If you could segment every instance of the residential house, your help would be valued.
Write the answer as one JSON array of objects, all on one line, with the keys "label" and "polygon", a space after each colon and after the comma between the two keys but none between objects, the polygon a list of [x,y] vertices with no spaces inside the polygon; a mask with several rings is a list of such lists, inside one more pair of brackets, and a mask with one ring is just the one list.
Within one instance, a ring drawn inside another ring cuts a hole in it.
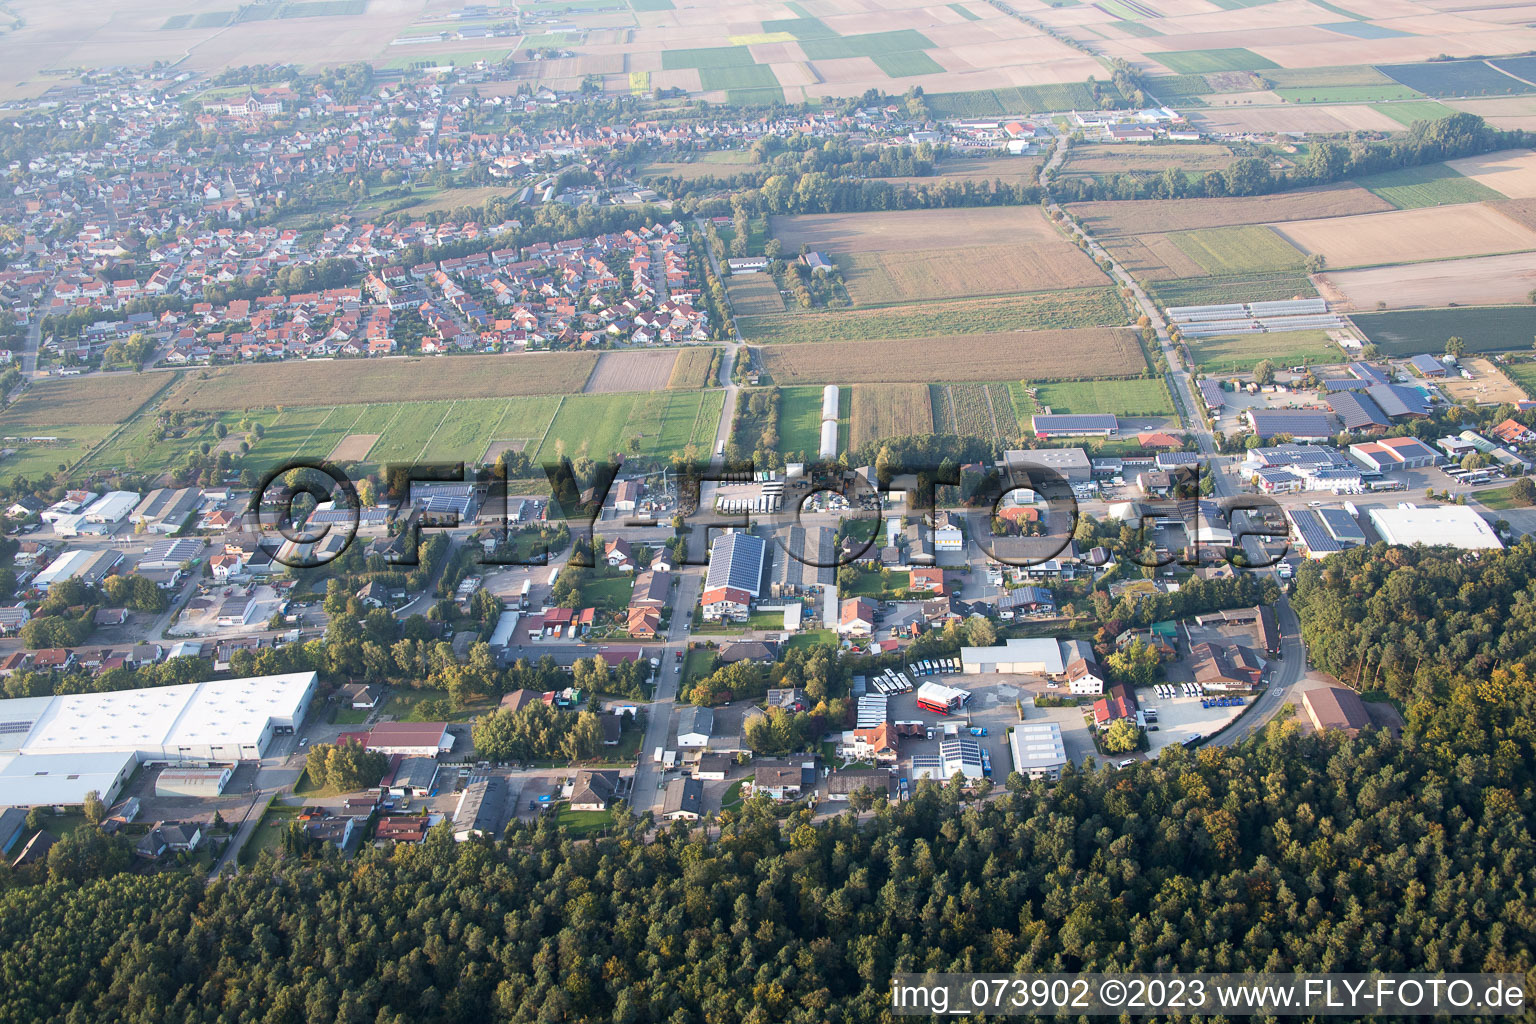
[{"label": "residential house", "polygon": [[704,790],[702,781],[698,778],[675,778],[668,782],[665,790],[661,815],[668,821],[684,820],[698,820],[703,815],[703,802]]},{"label": "residential house", "polygon": [[802,792],[802,769],[797,766],[758,765],[754,770],[752,788],[754,795],[763,794],[773,800],[781,802],[798,799]]},{"label": "residential house", "polygon": [[720,586],[704,590],[700,598],[703,619],[710,621],[717,621],[728,619],[735,621],[744,621],[749,618],[751,596],[747,591],[731,586]]},{"label": "residential house", "polygon": [[838,634],[848,636],[870,636],[874,630],[876,619],[876,605],[871,599],[863,597],[846,598],[841,602],[838,626]]},{"label": "residential house", "polygon": [[677,746],[685,748],[701,748],[707,746],[712,732],[714,719],[713,709],[707,707],[689,706],[683,708],[680,714],[677,729]]},{"label": "residential house", "polygon": [[616,797],[619,775],[618,771],[606,770],[583,770],[577,772],[574,778],[568,807],[574,811],[606,811]]}]

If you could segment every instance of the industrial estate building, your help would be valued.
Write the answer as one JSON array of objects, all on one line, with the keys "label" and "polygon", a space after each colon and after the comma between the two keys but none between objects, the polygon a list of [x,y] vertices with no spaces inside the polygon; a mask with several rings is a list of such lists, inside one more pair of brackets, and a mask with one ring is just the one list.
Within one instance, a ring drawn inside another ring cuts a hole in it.
[{"label": "industrial estate building", "polygon": [[301,723],[318,681],[315,671],[141,689],[0,701],[0,804],[12,806],[67,806],[81,803],[91,789],[110,803],[138,764],[203,765],[261,759],[276,735],[293,732]]}]

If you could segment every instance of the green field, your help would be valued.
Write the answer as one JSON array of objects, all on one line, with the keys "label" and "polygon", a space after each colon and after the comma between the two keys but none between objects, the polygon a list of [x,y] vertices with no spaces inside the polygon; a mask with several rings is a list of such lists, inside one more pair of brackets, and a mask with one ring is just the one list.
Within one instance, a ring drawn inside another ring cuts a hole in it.
[{"label": "green field", "polygon": [[1142,22],[1130,20],[1120,20],[1113,23],[1115,27],[1133,37],[1142,38],[1159,36],[1163,34],[1153,27]]},{"label": "green field", "polygon": [[1302,267],[1305,255],[1269,228],[1261,225],[1248,226],[1215,228],[1172,233],[1167,236],[1177,247],[1213,276],[1262,273]]},{"label": "green field", "polygon": [[1406,127],[1410,126],[1417,121],[1432,121],[1453,115],[1456,111],[1439,103],[1427,100],[1419,102],[1379,104],[1375,109]]},{"label": "green field", "polygon": [[1381,85],[1360,85],[1305,87],[1284,87],[1273,90],[1282,98],[1292,103],[1371,103],[1375,102],[1418,99],[1421,95],[1409,87],[1389,83]]},{"label": "green field", "polygon": [[1128,315],[1115,289],[1106,287],[1003,297],[992,297],[915,303],[882,307],[737,317],[737,327],[754,344],[930,337],[938,333],[963,334],[1100,326],[1124,326]]},{"label": "green field", "polygon": [[672,0],[629,0],[631,8],[638,13],[674,10],[675,6]]},{"label": "green field", "polygon": [[945,68],[923,51],[910,51],[906,52],[874,55],[872,59],[877,66],[890,77],[895,78],[929,74],[943,73]]},{"label": "green field", "polygon": [[23,442],[6,440],[0,443],[0,449],[15,451],[0,457],[0,472],[8,481],[18,474],[34,480],[46,473],[58,474],[60,465],[71,466],[82,458],[115,428],[108,425],[87,424],[49,428],[45,431],[29,432],[27,436],[39,436],[55,439],[42,442]]},{"label": "green field", "polygon": [[1352,315],[1351,320],[1384,355],[1395,356],[1442,352],[1448,337],[1462,337],[1467,352],[1529,351],[1536,336],[1536,305],[1449,308],[1395,311]]},{"label": "green field", "polygon": [[770,20],[762,22],[762,29],[765,34],[786,33],[798,39],[805,39],[837,37],[838,33],[816,17],[803,16],[787,19]]},{"label": "green field", "polygon": [[[1055,111],[1077,109],[1093,109],[1098,105],[1087,83],[1065,83],[1056,85],[1026,86],[947,93],[932,93],[925,96],[926,104],[933,115],[939,117],[963,117],[1039,111]],[[1109,95],[1117,92],[1109,82],[1103,81],[1099,86]]]},{"label": "green field", "polygon": [[979,15],[973,13],[961,3],[953,3],[946,5],[966,19],[972,21],[981,20]]},{"label": "green field", "polygon": [[751,106],[771,104],[784,102],[784,96],[781,86],[735,89],[727,90],[725,101],[729,104],[739,106]]},{"label": "green field", "polygon": [[1468,203],[1503,199],[1502,194],[1458,172],[1444,164],[1431,164],[1405,168],[1357,179],[1357,183],[1400,209],[1409,209],[1449,204]]},{"label": "green field", "polygon": [[[779,424],[780,452],[800,452],[808,458],[814,458],[819,450],[820,442],[823,390],[822,386],[795,386],[780,388]],[[839,451],[847,450],[853,389],[842,386],[839,393]]]},{"label": "green field", "polygon": [[1199,74],[1222,71],[1248,71],[1275,68],[1279,65],[1244,48],[1215,48],[1151,53],[1147,55],[1179,74]]},{"label": "green field", "polygon": [[1042,384],[1037,387],[1036,404],[1050,407],[1053,413],[1089,414],[1106,413],[1128,416],[1173,416],[1175,412],[1165,381],[1158,377],[1104,381],[1077,381]]},{"label": "green field", "polygon": [[714,90],[779,89],[778,81],[770,67],[766,65],[753,64],[745,66],[732,66],[708,67],[699,69],[701,84],[705,90]]},{"label": "green field", "polygon": [[1149,283],[1147,288],[1161,306],[1174,306],[1218,303],[1284,300],[1297,297],[1315,297],[1318,293],[1306,274],[1298,269],[1294,270],[1243,275],[1199,277]]},{"label": "green field", "polygon": [[727,46],[668,50],[662,52],[663,69],[668,70],[743,67],[755,66],[756,62],[747,46]]},{"label": "green field", "polygon": [[1501,369],[1529,395],[1536,395],[1536,361],[1512,361],[1502,364]]},{"label": "green field", "polygon": [[799,45],[809,60],[819,60],[858,57],[875,57],[886,54],[894,54],[931,49],[935,45],[918,31],[910,29],[846,36],[822,36],[801,39]]},{"label": "green field", "polygon": [[1185,343],[1197,367],[1206,372],[1247,372],[1257,363],[1268,358],[1278,366],[1342,362],[1343,354],[1323,330],[1298,331],[1186,339]]},{"label": "green field", "polygon": [[723,406],[724,391],[714,390],[697,392],[667,391],[652,393],[590,394],[565,396],[538,451],[536,462],[551,462],[562,454],[574,458],[584,454],[601,459],[612,453],[630,454],[629,439],[640,437],[640,456],[663,458],[682,451],[691,441],[704,453],[711,449]]},{"label": "green field", "polygon": [[[368,469],[387,463],[422,461],[479,461],[493,441],[521,442],[529,451],[537,449],[562,399],[558,395],[519,398],[271,408],[220,415],[232,438],[240,439],[239,421],[247,416],[265,431],[241,463],[259,473],[296,458],[325,459],[347,435],[381,435],[358,463]],[[148,415],[136,419],[87,461],[87,470],[125,469],[143,473],[163,473],[181,464],[188,452],[203,442],[218,443],[210,425],[199,425],[180,438],[157,441],[153,438],[155,419]]]},{"label": "green field", "polygon": [[1389,85],[1394,81],[1375,68],[1367,65],[1344,65],[1312,68],[1285,69],[1281,68],[1267,69],[1263,77],[1276,88],[1307,88],[1341,86]]}]

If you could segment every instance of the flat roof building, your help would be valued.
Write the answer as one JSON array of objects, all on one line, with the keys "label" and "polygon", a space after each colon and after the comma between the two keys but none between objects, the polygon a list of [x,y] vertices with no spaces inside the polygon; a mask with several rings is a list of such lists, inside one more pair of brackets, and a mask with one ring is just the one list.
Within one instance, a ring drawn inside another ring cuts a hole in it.
[{"label": "flat roof building", "polygon": [[201,495],[197,488],[187,487],[178,489],[158,488],[149,492],[131,513],[130,520],[137,524],[142,524],[146,531],[153,533],[173,533],[180,529],[187,519],[199,506]]},{"label": "flat roof building", "polygon": [[1050,639],[1011,639],[1000,645],[989,647],[961,647],[962,672],[966,674],[996,673],[1019,674],[1061,675],[1065,669],[1058,640]]},{"label": "flat roof building", "polygon": [[1490,525],[1472,507],[1451,505],[1437,506],[1418,506],[1410,504],[1397,508],[1374,508],[1369,511],[1370,522],[1383,540],[1390,544],[1435,546],[1444,545],[1469,550],[1502,549],[1503,545]]},{"label": "flat roof building", "polygon": [[1062,768],[1067,764],[1067,760],[1060,726],[1053,722],[1040,723],[1024,723],[1014,726],[1009,736],[1009,745],[1015,769],[1026,778],[1058,779]]},{"label": "flat roof building", "polygon": [[155,780],[155,795],[165,797],[210,797],[222,794],[233,773],[231,768],[224,766],[209,768],[165,768]]},{"label": "flat roof building", "polygon": [[76,578],[90,586],[98,586],[122,560],[122,554],[112,550],[96,550],[73,549],[63,553],[32,580],[31,586],[45,593],[53,584]]},{"label": "flat roof building", "polygon": [[124,751],[108,752],[59,752],[0,756],[0,806],[21,807],[42,807],[77,806],[83,803],[87,794],[94,790],[107,805],[114,802],[139,763],[133,753]]},{"label": "flat roof building", "polygon": [[1049,448],[1044,449],[1009,450],[1004,452],[1003,468],[1022,478],[1030,469],[1046,469],[1054,471],[1069,482],[1089,482],[1092,478],[1092,461],[1083,448]]},{"label": "flat roof building", "polygon": [[293,731],[302,721],[317,682],[315,671],[100,693],[76,694],[47,698],[47,706],[38,712],[32,699],[0,702],[0,722],[32,721],[16,750],[27,755],[54,754],[124,753],[142,762],[228,762],[260,759],[276,734]]},{"label": "flat roof building", "polygon": [[119,491],[112,491],[105,494],[83,510],[85,521],[93,523],[118,523],[130,515],[140,502],[140,496],[137,492]]}]

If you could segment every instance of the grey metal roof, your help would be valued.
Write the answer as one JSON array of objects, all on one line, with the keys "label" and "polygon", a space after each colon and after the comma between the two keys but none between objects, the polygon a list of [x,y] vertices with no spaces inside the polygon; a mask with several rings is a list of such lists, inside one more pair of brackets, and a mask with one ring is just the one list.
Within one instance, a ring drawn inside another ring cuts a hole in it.
[{"label": "grey metal roof", "polygon": [[1352,431],[1374,426],[1381,427],[1390,426],[1390,419],[1377,404],[1368,393],[1347,391],[1331,394],[1328,399],[1329,405],[1342,421],[1345,429]]},{"label": "grey metal roof", "polygon": [[1264,439],[1280,434],[1289,434],[1296,437],[1328,437],[1337,432],[1337,421],[1331,413],[1315,410],[1293,409],[1270,409],[1266,410],[1251,410],[1250,415],[1256,434]]},{"label": "grey metal roof", "polygon": [[1427,416],[1429,412],[1429,404],[1421,392],[1414,388],[1395,384],[1379,384],[1367,389],[1366,394],[1373,399],[1386,415],[1391,417],[1410,416]]}]

